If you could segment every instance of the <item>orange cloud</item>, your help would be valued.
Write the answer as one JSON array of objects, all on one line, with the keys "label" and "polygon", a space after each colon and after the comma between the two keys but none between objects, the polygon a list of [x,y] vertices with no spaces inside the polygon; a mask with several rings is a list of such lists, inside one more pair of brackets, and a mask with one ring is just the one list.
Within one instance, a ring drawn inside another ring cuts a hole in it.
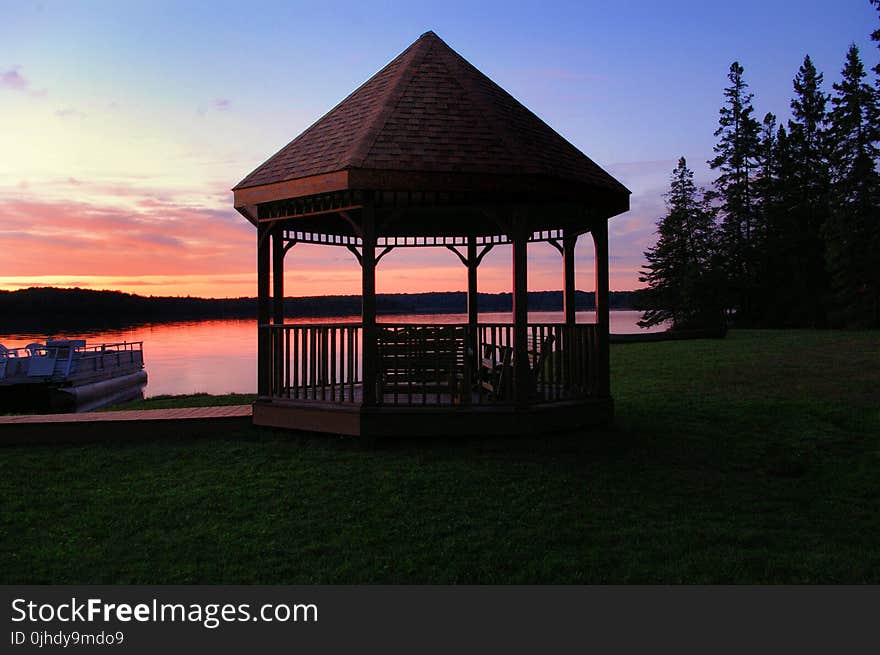
[{"label": "orange cloud", "polygon": [[[77,199],[21,197],[22,189],[0,193],[0,237],[4,245],[4,256],[0,260],[0,289],[48,285],[120,290],[143,294],[224,297],[255,296],[255,240],[253,227],[227,204],[228,192],[179,192],[140,188],[123,182],[93,182],[71,179],[60,181],[54,189]],[[456,257],[445,249],[397,249],[384,258],[378,268],[377,287],[380,292],[404,292],[458,290],[466,288],[466,272]],[[288,295],[357,294],[360,290],[360,269],[352,255],[342,248],[300,245],[289,252],[286,262],[285,288]],[[535,291],[561,288],[561,263],[557,252],[543,243],[530,246],[529,287]],[[488,293],[511,290],[510,247],[497,247],[485,259],[479,273],[480,290]],[[577,281],[579,289],[593,289],[592,241],[588,236],[582,238],[578,250]],[[635,288],[637,268],[616,259],[612,288]]]}]

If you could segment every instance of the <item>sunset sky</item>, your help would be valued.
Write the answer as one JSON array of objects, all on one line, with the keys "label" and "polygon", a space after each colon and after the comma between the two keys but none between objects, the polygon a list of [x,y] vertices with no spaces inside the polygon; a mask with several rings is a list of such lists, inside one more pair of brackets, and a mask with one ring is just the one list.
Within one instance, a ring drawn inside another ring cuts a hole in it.
[{"label": "sunset sky", "polygon": [[[759,119],[769,110],[788,118],[791,81],[806,52],[812,56],[830,91],[851,41],[859,45],[868,68],[877,62],[878,51],[868,38],[878,19],[868,0],[700,2],[405,2],[99,2],[0,0],[0,290],[43,285],[117,289],[149,295],[255,296],[255,231],[233,208],[230,188],[428,30],[432,31],[632,190],[632,211],[611,221],[611,289],[636,289],[643,251],[653,242],[654,221],[664,212],[662,196],[677,158],[685,155],[703,185],[712,179],[708,167],[727,68],[737,58],[745,68]],[[448,250],[395,251],[381,261],[377,280],[378,292],[464,289],[465,269]],[[360,292],[360,269],[346,249],[298,246],[287,256],[287,295]],[[529,284],[534,291],[561,288],[560,259],[549,245],[531,246]],[[480,291],[510,290],[510,249],[496,248],[480,267]],[[579,247],[578,288],[593,289],[591,242],[585,237]]]}]

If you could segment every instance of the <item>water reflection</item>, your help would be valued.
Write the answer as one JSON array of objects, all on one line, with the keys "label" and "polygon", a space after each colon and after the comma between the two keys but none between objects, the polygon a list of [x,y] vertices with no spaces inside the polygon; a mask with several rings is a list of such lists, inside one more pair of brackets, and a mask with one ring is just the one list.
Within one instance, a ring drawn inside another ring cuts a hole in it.
[{"label": "water reflection", "polygon": [[[49,336],[62,336],[68,338],[83,338],[94,344],[113,341],[144,341],[144,360],[149,379],[145,392],[146,397],[167,394],[185,394],[203,392],[214,394],[235,393],[253,393],[256,388],[256,325],[254,320],[236,319],[223,319],[151,324],[106,329],[80,330],[68,333],[52,335],[24,331],[0,334],[0,343],[10,348],[24,346],[35,341],[43,341]],[[402,323],[462,323],[467,321],[466,314],[414,314],[380,317],[380,321]],[[632,333],[641,331],[636,324],[641,314],[636,311],[611,311],[610,316],[612,333]],[[358,322],[359,316],[287,319],[293,323]],[[535,322],[561,322],[562,312],[529,312],[529,320]],[[487,322],[511,322],[510,312],[480,314],[480,320]],[[595,322],[594,311],[578,312],[578,322]],[[646,331],[663,331],[662,325]]]}]

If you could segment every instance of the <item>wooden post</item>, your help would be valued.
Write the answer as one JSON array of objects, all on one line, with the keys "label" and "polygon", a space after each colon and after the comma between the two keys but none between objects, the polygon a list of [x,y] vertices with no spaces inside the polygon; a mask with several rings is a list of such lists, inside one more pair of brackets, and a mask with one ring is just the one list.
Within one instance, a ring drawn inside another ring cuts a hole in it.
[{"label": "wooden post", "polygon": [[270,226],[266,224],[259,224],[257,231],[257,270],[258,304],[257,318],[258,328],[258,376],[257,384],[258,395],[262,397],[271,396],[272,356],[271,332],[269,327],[270,319]]},{"label": "wooden post", "polygon": [[469,235],[467,245],[467,262],[468,280],[467,303],[468,325],[468,346],[472,353],[472,359],[470,363],[473,367],[473,370],[477,370],[481,355],[477,352],[478,346],[478,302],[477,271],[478,267],[476,238]]},{"label": "wooden post", "polygon": [[362,277],[362,290],[363,388],[362,402],[364,406],[374,406],[377,401],[376,391],[378,370],[377,361],[377,341],[378,333],[376,325],[376,293],[375,278],[376,260],[375,256],[376,240],[375,219],[372,195],[365,193],[362,215],[362,248],[361,255]]},{"label": "wooden post", "polygon": [[275,225],[272,231],[272,263],[273,269],[272,274],[273,294],[272,292],[273,322],[276,324],[283,324],[284,320],[284,255],[283,229],[280,223]]},{"label": "wooden post", "polygon": [[[271,233],[272,243],[272,322],[276,325],[282,325],[284,321],[284,257],[283,228],[280,221],[273,226]],[[271,341],[273,380],[272,389],[275,394],[281,394],[283,387],[284,359],[286,355],[283,345],[283,333],[276,330]]]},{"label": "wooden post", "polygon": [[575,248],[577,240],[577,234],[570,235],[566,232],[563,236],[563,250],[562,254],[563,262],[563,291],[564,321],[567,326],[574,326],[576,322],[576,297],[575,274]]},{"label": "wooden post", "polygon": [[597,340],[598,360],[598,394],[600,398],[606,398],[610,396],[610,369],[609,334],[610,330],[609,299],[609,257],[607,220],[600,220],[592,229],[595,251],[595,305],[598,336]]},{"label": "wooden post", "polygon": [[527,262],[528,228],[527,218],[521,210],[517,210],[512,220],[511,240],[513,245],[512,270],[512,284],[514,332],[513,336],[514,346],[514,401],[518,407],[528,404],[530,393],[530,382],[531,374],[528,356],[528,307]]}]

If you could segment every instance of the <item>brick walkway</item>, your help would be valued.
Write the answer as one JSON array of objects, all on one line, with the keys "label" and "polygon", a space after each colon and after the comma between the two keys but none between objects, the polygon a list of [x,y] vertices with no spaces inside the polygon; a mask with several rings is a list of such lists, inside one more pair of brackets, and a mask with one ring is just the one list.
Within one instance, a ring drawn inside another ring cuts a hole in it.
[{"label": "brick walkway", "polygon": [[249,404],[233,406],[205,407],[59,414],[0,416],[0,444],[85,441],[94,440],[116,440],[136,438],[158,438],[188,436],[222,435],[224,429],[251,425],[252,408]]}]

